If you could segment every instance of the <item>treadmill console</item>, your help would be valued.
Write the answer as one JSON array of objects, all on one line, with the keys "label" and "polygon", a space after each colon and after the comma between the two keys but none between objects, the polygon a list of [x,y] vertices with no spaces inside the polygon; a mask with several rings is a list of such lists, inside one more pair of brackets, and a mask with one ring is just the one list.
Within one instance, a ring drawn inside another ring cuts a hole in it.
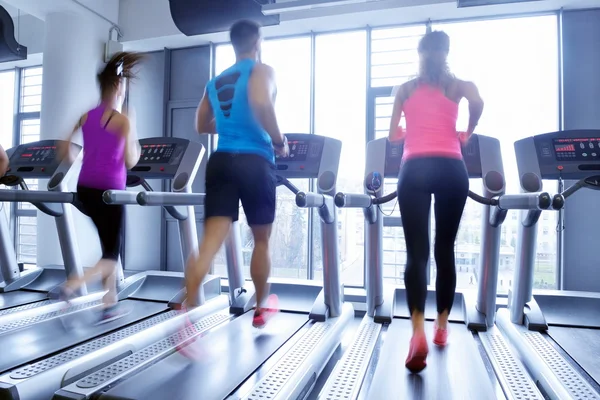
[{"label": "treadmill console", "polygon": [[183,156],[192,142],[186,139],[178,138],[158,137],[152,138],[140,139],[141,153],[138,163],[128,171],[128,178],[133,177],[147,179],[170,179],[174,178],[183,160]]},{"label": "treadmill console", "polygon": [[[59,147],[66,142],[59,140],[43,140],[41,141],[28,143],[17,146],[8,150],[7,153],[9,157],[9,168],[6,175],[11,175],[23,179],[40,179],[51,178],[63,163],[62,161],[57,158],[57,152]],[[72,151],[77,153],[81,151],[81,147],[72,143]]]},{"label": "treadmill console", "polygon": [[534,173],[541,179],[558,179],[558,178],[579,180],[588,176],[597,174],[600,169],[600,130],[568,130],[537,135],[514,142],[520,177],[528,173]]},{"label": "treadmill console", "polygon": [[[462,153],[467,169],[470,178],[482,178],[482,166],[479,142],[479,138],[477,134],[473,134],[467,144],[468,145],[462,147]],[[403,141],[399,143],[392,143],[386,140],[387,144],[385,164],[385,170],[384,174],[386,178],[397,178],[398,176],[401,164],[403,152]]]},{"label": "treadmill console", "polygon": [[337,177],[341,153],[341,141],[332,138],[310,134],[285,134],[289,147],[289,153],[288,157],[284,158],[276,156],[276,163],[277,175],[283,178],[289,179],[300,178],[316,178],[318,189],[320,193],[328,193],[335,188]]}]

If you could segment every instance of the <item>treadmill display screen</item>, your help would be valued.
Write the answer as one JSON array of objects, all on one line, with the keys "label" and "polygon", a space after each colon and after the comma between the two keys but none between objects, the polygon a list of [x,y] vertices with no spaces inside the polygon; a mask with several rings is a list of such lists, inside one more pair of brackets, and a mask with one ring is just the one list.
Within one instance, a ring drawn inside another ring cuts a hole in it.
[{"label": "treadmill display screen", "polygon": [[29,147],[23,147],[21,152],[17,160],[11,160],[11,164],[17,164],[21,166],[28,165],[47,165],[52,164],[56,156],[56,146],[31,146]]},{"label": "treadmill display screen", "polygon": [[173,154],[177,144],[172,143],[170,144],[150,144],[142,145],[140,158],[139,162],[144,164],[151,163],[161,163],[168,164]]},{"label": "treadmill display screen", "polygon": [[600,159],[600,138],[566,138],[562,139],[554,139],[553,142],[557,161],[591,161]]},{"label": "treadmill display screen", "polygon": [[305,161],[309,150],[309,141],[301,140],[288,141],[289,151],[289,161]]}]

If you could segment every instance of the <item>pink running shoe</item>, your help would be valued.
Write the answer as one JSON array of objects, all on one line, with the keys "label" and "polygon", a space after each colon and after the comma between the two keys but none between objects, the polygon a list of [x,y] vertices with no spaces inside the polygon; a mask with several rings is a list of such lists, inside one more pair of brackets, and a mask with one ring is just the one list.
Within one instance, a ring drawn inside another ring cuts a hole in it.
[{"label": "pink running shoe", "polygon": [[[184,320],[182,325],[179,331],[179,337],[185,340],[176,346],[176,350],[182,355],[187,358],[191,360],[196,360],[200,359],[202,354],[200,350],[194,344],[198,338],[197,334],[198,332],[196,326],[192,322],[189,317],[187,308],[182,308],[181,311],[184,315]],[[184,339],[192,335],[197,335],[192,339],[187,341]]]},{"label": "pink running shoe", "polygon": [[433,343],[436,345],[441,346],[445,346],[447,343],[448,333],[448,329],[442,329],[438,327],[437,320],[434,323],[434,334]]},{"label": "pink running shoe", "polygon": [[426,366],[426,360],[428,353],[428,346],[426,336],[424,332],[420,332],[413,334],[410,343],[409,353],[405,362],[405,367],[411,371],[409,372],[416,373],[421,372]]},{"label": "pink running shoe", "polygon": [[279,312],[278,303],[278,298],[275,294],[271,294],[267,299],[267,307],[263,307],[259,310],[256,310],[253,319],[253,327],[260,329],[264,328],[269,319],[270,319]]}]

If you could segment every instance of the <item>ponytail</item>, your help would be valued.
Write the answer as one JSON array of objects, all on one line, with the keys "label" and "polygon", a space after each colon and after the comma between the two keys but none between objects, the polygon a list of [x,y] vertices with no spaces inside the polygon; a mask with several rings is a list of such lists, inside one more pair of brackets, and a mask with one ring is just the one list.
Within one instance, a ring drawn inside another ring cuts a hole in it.
[{"label": "ponytail", "polygon": [[112,57],[103,69],[97,76],[102,95],[104,95],[118,87],[122,79],[135,79],[137,76],[134,69],[144,58],[143,54],[132,52],[119,52],[112,56]]},{"label": "ponytail", "polygon": [[447,34],[441,31],[433,31],[428,33],[420,40],[418,49],[420,56],[420,61],[419,80],[425,83],[435,86],[445,86],[447,82],[452,76],[447,62],[447,58],[449,51],[450,42]]}]

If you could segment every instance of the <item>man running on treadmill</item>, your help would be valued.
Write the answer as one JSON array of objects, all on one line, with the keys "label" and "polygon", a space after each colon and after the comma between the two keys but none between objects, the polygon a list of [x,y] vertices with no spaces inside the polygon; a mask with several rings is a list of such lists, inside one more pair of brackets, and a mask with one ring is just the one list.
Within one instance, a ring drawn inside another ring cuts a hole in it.
[{"label": "man running on treadmill", "polygon": [[230,30],[230,37],[236,56],[236,63],[208,83],[197,111],[196,128],[199,133],[219,133],[217,150],[209,159],[206,172],[205,227],[199,253],[189,258],[186,268],[187,307],[193,307],[197,305],[199,287],[208,272],[213,259],[229,233],[232,223],[238,220],[240,199],[254,238],[254,248],[251,260],[251,277],[255,286],[257,303],[253,321],[253,327],[263,328],[268,320],[277,310],[277,298],[274,294],[268,297],[268,280],[271,264],[269,250],[269,241],[274,220],[276,199],[275,152],[282,157],[287,157],[289,151],[286,138],[281,133],[277,122],[274,105],[277,92],[273,68],[260,62],[261,38],[260,26],[253,21],[242,20],[235,23]]}]

